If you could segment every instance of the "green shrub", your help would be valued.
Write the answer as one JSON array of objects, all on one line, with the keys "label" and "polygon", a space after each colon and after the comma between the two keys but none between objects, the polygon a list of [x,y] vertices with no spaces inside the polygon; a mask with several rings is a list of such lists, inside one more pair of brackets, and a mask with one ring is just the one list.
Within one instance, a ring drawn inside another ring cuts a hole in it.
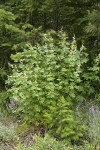
[{"label": "green shrub", "polygon": [[[18,115],[22,114],[21,116],[26,123],[30,124],[34,123],[37,126],[41,126],[45,128],[51,132],[55,137],[59,137],[59,139],[74,140],[78,140],[82,135],[84,131],[84,126],[79,123],[75,117],[75,113],[77,104],[83,101],[87,98],[92,94],[93,96],[93,88],[91,84],[94,80],[92,73],[93,72],[97,80],[98,78],[98,72],[99,56],[93,68],[90,68],[90,74],[88,73],[84,74],[84,64],[87,63],[87,55],[83,46],[79,51],[77,48],[76,43],[74,38],[72,43],[67,42],[67,39],[65,34],[61,32],[58,35],[57,43],[54,42],[54,40],[50,35],[50,33],[44,34],[44,38],[42,44],[38,44],[33,47],[30,45],[26,45],[24,51],[11,56],[11,57],[14,62],[12,66],[12,74],[8,78],[7,83],[9,87],[8,92],[11,99],[19,102],[20,104],[17,110]],[[96,75],[94,70],[94,69],[96,69]],[[83,77],[84,83],[82,80]],[[89,90],[90,87],[90,92]]]},{"label": "green shrub", "polygon": [[[69,140],[73,139],[76,140],[81,136],[82,136],[81,127],[77,125],[74,115],[75,106],[77,102],[77,96],[76,96],[78,89],[78,85],[81,81],[80,76],[81,71],[81,67],[83,63],[87,62],[87,58],[82,56],[81,52],[84,49],[78,50],[77,49],[75,38],[71,44],[65,40],[67,39],[65,34],[61,33],[57,36],[59,37],[58,43],[55,44],[52,37],[48,34],[44,34],[44,38],[43,45],[38,44],[37,46],[33,47],[29,45],[26,45],[26,49],[22,52],[15,54],[17,55],[12,55],[12,59],[13,59],[15,63],[13,67],[12,75],[8,77],[8,81],[7,82],[10,87],[8,91],[11,95],[11,99],[14,99],[15,101],[19,101],[20,105],[18,109],[18,113],[22,112],[24,121],[28,123],[43,124],[44,128],[54,131],[54,135],[58,135],[61,139],[65,138]],[[82,52],[85,56],[85,52]],[[56,129],[56,131],[53,130]]]}]

